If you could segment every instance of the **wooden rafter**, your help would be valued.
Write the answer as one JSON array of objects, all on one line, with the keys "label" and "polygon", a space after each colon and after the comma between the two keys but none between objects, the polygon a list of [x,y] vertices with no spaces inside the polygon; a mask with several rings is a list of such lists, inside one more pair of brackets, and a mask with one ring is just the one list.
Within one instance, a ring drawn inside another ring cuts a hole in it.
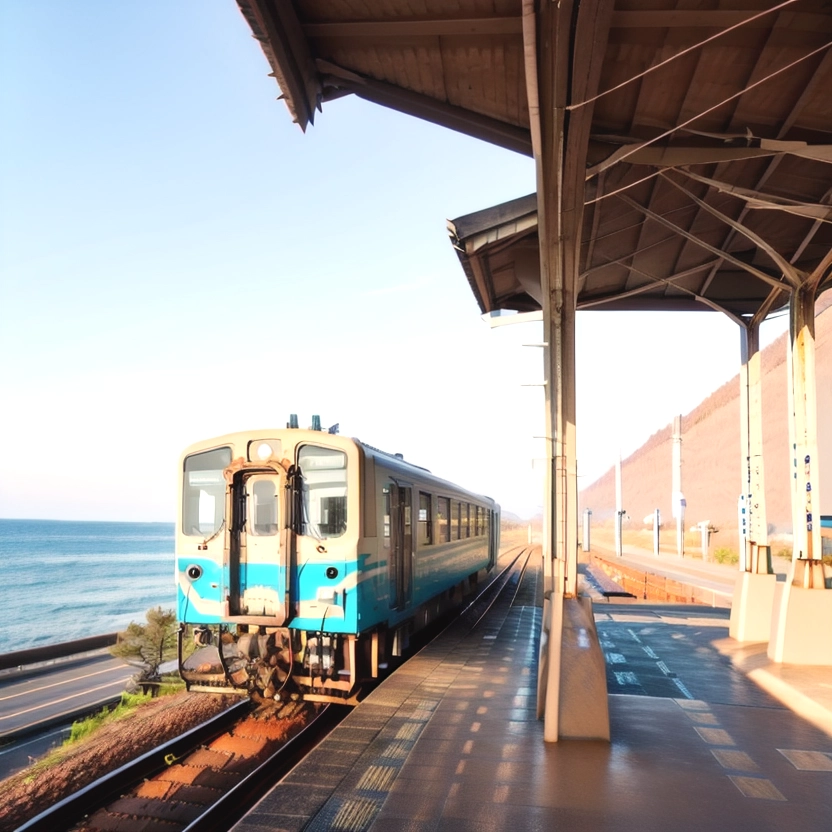
[{"label": "wooden rafter", "polygon": [[628,266],[629,270],[648,280],[648,283],[624,292],[617,292],[613,295],[582,300],[578,306],[580,310],[619,302],[628,298],[638,296],[647,293],[657,284],[664,285],[689,296],[697,302],[715,311],[721,312],[737,323],[742,323],[742,319],[735,313],[722,304],[684,287],[676,285],[676,282],[702,269],[689,269],[684,272],[666,277],[653,275],[633,266]]},{"label": "wooden rafter", "polygon": [[619,194],[618,199],[622,200],[639,212],[670,229],[694,243],[751,274],[766,283],[779,289],[786,288],[784,284],[768,273],[756,267],[741,260],[728,252],[719,249],[702,240],[686,230],[676,225],[660,215],[635,201],[625,194]]},{"label": "wooden rafter", "polygon": [[312,38],[343,39],[368,38],[375,40],[425,37],[518,35],[522,33],[521,17],[509,17],[455,18],[347,21],[316,23],[303,23],[302,28],[305,35]]},{"label": "wooden rafter", "polygon": [[761,237],[745,225],[733,219],[698,197],[687,188],[676,181],[664,172],[661,177],[686,195],[699,206],[701,210],[715,217],[732,228],[752,242],[756,246],[767,254],[782,273],[787,282],[794,287],[801,281],[797,269],[785,258],[766,240]]}]

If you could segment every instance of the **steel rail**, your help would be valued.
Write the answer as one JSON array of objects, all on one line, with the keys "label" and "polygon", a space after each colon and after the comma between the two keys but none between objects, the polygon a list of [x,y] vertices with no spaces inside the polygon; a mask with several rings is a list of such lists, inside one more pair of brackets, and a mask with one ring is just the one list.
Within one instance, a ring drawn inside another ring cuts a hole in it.
[{"label": "steel rail", "polygon": [[253,704],[248,700],[243,700],[209,720],[131,761],[65,798],[20,826],[16,832],[54,832],[59,829],[68,829],[93,810],[99,808],[111,798],[120,796],[133,785],[163,770],[175,761],[226,731],[229,726],[251,711]]},{"label": "steel rail", "polygon": [[352,706],[328,704],[321,711],[302,731],[285,743],[260,765],[246,776],[186,827],[182,832],[214,832],[221,829],[227,829],[246,814],[251,807],[263,796],[264,791],[276,784],[281,779],[327,735],[352,710]]},{"label": "steel rail", "polygon": [[[109,800],[118,798],[142,780],[151,777],[224,732],[234,723],[254,707],[249,700],[244,700],[203,724],[141,756],[57,803],[19,827],[15,832],[52,832],[70,827],[106,804]],[[328,705],[301,732],[285,743],[187,826],[182,832],[208,832],[228,826],[243,816],[262,796],[264,790],[277,782],[322,740],[351,710],[350,706]],[[511,560],[455,618],[443,631],[462,618],[475,618],[469,628],[476,627],[511,582],[520,583],[533,546],[520,546]],[[526,560],[518,574],[513,568],[525,554]]]},{"label": "steel rail", "polygon": [[[526,560],[517,579],[518,585],[532,551],[533,546],[520,546],[517,554],[511,561],[460,614],[459,618],[471,615],[477,615],[476,619],[471,625],[470,629],[476,627],[487,614],[514,577],[513,571],[516,564],[525,554]],[[485,605],[483,610],[481,605]]]}]

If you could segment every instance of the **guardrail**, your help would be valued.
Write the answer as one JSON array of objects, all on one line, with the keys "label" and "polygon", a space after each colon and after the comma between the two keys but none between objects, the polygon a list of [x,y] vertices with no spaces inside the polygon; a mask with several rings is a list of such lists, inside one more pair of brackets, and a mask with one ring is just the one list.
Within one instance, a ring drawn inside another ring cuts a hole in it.
[{"label": "guardrail", "polygon": [[117,640],[117,633],[110,633],[67,642],[26,649],[0,655],[0,670],[6,670],[23,666],[52,661],[70,656],[108,647],[115,644]]},{"label": "guardrail", "polygon": [[639,599],[669,603],[697,604],[715,607],[731,607],[732,593],[727,590],[723,591],[673,579],[664,575],[652,573],[642,568],[631,567],[614,560],[608,559],[595,553],[590,553],[591,563],[597,566],[624,590]]}]

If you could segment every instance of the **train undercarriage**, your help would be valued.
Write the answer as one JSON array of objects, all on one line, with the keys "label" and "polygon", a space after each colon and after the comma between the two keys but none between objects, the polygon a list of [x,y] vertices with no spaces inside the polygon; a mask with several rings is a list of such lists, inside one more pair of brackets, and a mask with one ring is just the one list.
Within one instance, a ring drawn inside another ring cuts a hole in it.
[{"label": "train undercarriage", "polygon": [[378,678],[387,665],[385,658],[387,639],[379,631],[360,636],[295,630],[284,627],[275,628],[249,625],[204,625],[196,627],[181,624],[179,634],[179,658],[180,674],[189,690],[214,693],[234,692],[268,700],[302,699],[310,701],[356,704],[363,684]]},{"label": "train undercarriage", "polygon": [[258,699],[286,701],[300,699],[309,701],[357,704],[363,694],[383,677],[387,671],[410,647],[411,639],[456,610],[477,591],[480,574],[472,573],[468,578],[420,605],[411,617],[390,628],[383,624],[371,631],[356,635],[247,624],[179,625],[179,658],[180,674],[189,690],[219,694],[233,692],[251,696]]}]

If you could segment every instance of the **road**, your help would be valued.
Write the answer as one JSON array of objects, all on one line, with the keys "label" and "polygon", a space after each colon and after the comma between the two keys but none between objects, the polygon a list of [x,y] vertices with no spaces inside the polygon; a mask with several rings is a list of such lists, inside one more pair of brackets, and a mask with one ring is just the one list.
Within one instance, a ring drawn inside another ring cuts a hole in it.
[{"label": "road", "polygon": [[11,740],[17,743],[36,734],[41,734],[62,724],[69,724],[78,713],[93,709],[100,704],[117,697],[122,693],[129,678],[136,671],[104,651],[100,653],[56,663],[46,668],[9,674],[0,679],[0,743]]}]

